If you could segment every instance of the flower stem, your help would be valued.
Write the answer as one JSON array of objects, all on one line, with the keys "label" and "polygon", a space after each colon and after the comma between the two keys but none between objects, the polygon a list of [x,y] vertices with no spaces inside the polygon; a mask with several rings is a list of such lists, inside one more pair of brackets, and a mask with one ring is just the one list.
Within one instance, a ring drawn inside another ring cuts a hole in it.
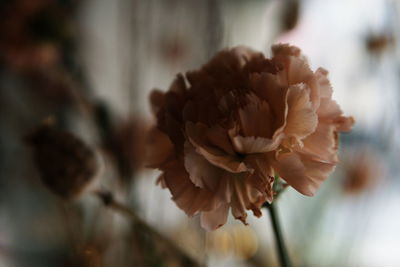
[{"label": "flower stem", "polygon": [[184,263],[184,266],[190,266],[194,267],[203,266],[185,252],[172,241],[168,238],[162,235],[156,230],[143,221],[131,208],[120,202],[116,200],[111,192],[106,190],[98,190],[93,192],[95,196],[97,196],[105,206],[122,215],[125,215],[126,217],[131,219],[135,227],[140,231],[148,234],[154,238],[159,245],[161,244],[171,252],[178,256]]},{"label": "flower stem", "polygon": [[282,232],[279,221],[278,216],[276,209],[276,202],[275,202],[271,204],[265,203],[264,205],[268,210],[271,218],[273,230],[277,247],[280,264],[283,267],[290,267],[291,265],[289,256],[286,249],[283,237]]}]

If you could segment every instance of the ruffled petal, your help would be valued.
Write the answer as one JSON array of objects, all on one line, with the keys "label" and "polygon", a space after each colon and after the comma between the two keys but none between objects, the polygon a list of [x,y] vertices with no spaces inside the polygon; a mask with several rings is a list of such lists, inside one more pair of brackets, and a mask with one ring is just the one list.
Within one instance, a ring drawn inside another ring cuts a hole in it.
[{"label": "ruffled petal", "polygon": [[231,188],[233,192],[231,202],[231,207],[232,215],[237,219],[241,220],[245,224],[247,224],[246,220],[247,216],[246,210],[252,210],[255,216],[260,217],[261,215],[261,211],[260,209],[264,202],[268,200],[268,195],[264,192],[260,192],[259,188],[255,188],[248,180],[251,175],[241,175],[239,178],[238,174],[236,178],[231,180],[232,185]]},{"label": "ruffled petal", "polygon": [[184,148],[184,162],[185,168],[189,174],[190,179],[196,186],[207,189],[211,191],[215,191],[219,181],[223,173],[223,170],[211,164],[201,155],[196,152],[194,146],[190,142],[186,141]]},{"label": "ruffled petal", "polygon": [[164,172],[163,181],[170,191],[172,195],[172,199],[176,202],[177,206],[183,210],[188,216],[192,216],[196,214],[201,211],[208,211],[213,210],[221,204],[221,201],[216,198],[214,194],[210,191],[206,189],[195,186],[191,181],[188,174],[185,169],[183,164],[177,161],[173,161],[163,170]]},{"label": "ruffled petal", "polygon": [[336,126],[338,131],[343,131],[345,132],[350,131],[355,121],[354,118],[350,117],[346,117],[342,115],[342,111],[336,101],[329,99],[321,99],[321,104],[317,112],[319,117],[320,122],[323,123],[332,124]]},{"label": "ruffled petal", "polygon": [[320,123],[314,132],[306,138],[303,142],[304,145],[301,151],[314,157],[319,159],[320,161],[330,163],[335,163],[338,161],[337,156],[336,129],[335,125],[329,124]]},{"label": "ruffled petal", "polygon": [[236,136],[231,137],[231,139],[236,151],[243,154],[262,153],[269,152],[275,150],[279,146],[280,142],[283,137],[283,135],[277,136],[273,139],[264,138],[260,137],[245,137],[238,135]]},{"label": "ruffled petal", "polygon": [[267,202],[271,203],[273,199],[273,192],[272,188],[274,180],[274,175],[272,166],[273,162],[273,153],[264,153],[262,154],[250,155],[246,157],[246,163],[250,166],[255,170],[253,174],[248,177],[247,181],[250,185],[261,193],[262,193],[265,198],[263,202],[267,201]]},{"label": "ruffled petal", "polygon": [[328,71],[323,68],[318,68],[315,73],[318,86],[318,88],[319,96],[322,98],[331,98],[333,91],[332,87],[328,78]]},{"label": "ruffled petal", "polygon": [[313,196],[320,185],[328,176],[331,173],[336,164],[321,162],[310,157],[299,153],[286,153],[278,156],[277,161],[274,162],[274,167],[279,176],[295,189],[301,193],[308,196]]},{"label": "ruffled petal", "polygon": [[269,73],[255,73],[250,76],[250,82],[253,92],[259,97],[264,100],[268,103],[270,109],[270,113],[274,115],[270,119],[272,120],[271,127],[274,135],[281,129],[285,126],[285,121],[288,110],[286,101],[287,97],[288,89],[283,83],[277,80],[277,76]]},{"label": "ruffled petal", "polygon": [[301,143],[301,140],[312,133],[317,126],[318,122],[318,117],[312,106],[310,101],[308,87],[304,84],[299,84],[290,87],[287,100],[288,106],[288,112],[286,121],[286,125],[284,131],[286,137],[295,139],[296,143]]},{"label": "ruffled petal", "polygon": [[229,204],[225,203],[223,204],[222,204],[216,209],[212,211],[206,212],[202,212],[200,216],[200,223],[203,228],[208,231],[216,230],[217,229],[226,223],[229,210]]},{"label": "ruffled petal", "polygon": [[153,127],[148,134],[146,154],[145,158],[145,162],[147,167],[159,168],[169,160],[174,157],[175,152],[174,151],[174,147],[168,136],[159,130],[155,127]]},{"label": "ruffled petal", "polygon": [[239,160],[236,156],[228,154],[223,150],[211,143],[206,139],[209,128],[206,125],[199,123],[194,124],[190,122],[186,122],[186,132],[190,141],[195,148],[198,153],[200,154],[212,164],[225,170],[233,173],[237,173],[241,172],[250,171],[243,162]]},{"label": "ruffled petal", "polygon": [[263,137],[270,138],[272,134],[273,115],[271,112],[269,104],[253,94],[250,94],[246,96],[248,103],[243,108],[239,109],[238,114],[238,122],[240,130],[243,136]]}]

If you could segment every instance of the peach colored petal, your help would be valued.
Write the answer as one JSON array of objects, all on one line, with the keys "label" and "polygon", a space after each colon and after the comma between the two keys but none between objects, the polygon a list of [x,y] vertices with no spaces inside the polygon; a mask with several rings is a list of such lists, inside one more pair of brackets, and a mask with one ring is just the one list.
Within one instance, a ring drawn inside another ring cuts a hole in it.
[{"label": "peach colored petal", "polygon": [[285,80],[285,84],[289,86],[299,83],[305,83],[313,78],[313,73],[309,67],[307,60],[300,54],[300,50],[296,47],[285,45],[277,45],[272,47],[273,55],[272,60],[281,67],[281,71],[277,74],[283,82]]},{"label": "peach colored petal", "polygon": [[322,98],[331,98],[333,91],[332,87],[329,80],[328,79],[328,71],[323,68],[318,68],[316,72],[315,73],[317,81],[319,88],[319,96]]},{"label": "peach colored petal", "polygon": [[208,211],[213,210],[220,205],[221,201],[218,200],[211,191],[201,188],[195,186],[191,181],[188,174],[184,168],[183,163],[176,161],[169,164],[167,168],[164,169],[164,179],[165,184],[168,188],[172,195],[172,199],[177,203],[178,207],[185,211],[188,216],[192,216],[196,214],[201,211]]},{"label": "peach colored petal", "polygon": [[278,160],[274,163],[274,167],[279,176],[295,189],[301,193],[308,196],[313,196],[320,185],[328,176],[330,172],[334,169],[335,164],[320,162],[300,153],[287,153],[279,155]]},{"label": "peach colored petal", "polygon": [[201,155],[196,152],[194,146],[190,142],[186,141],[184,148],[184,163],[186,170],[189,174],[190,179],[196,186],[210,190],[210,191],[214,191],[218,185],[219,180],[222,175],[223,170],[211,164]]},{"label": "peach colored petal", "polygon": [[324,162],[333,163],[337,163],[337,152],[335,136],[336,129],[335,125],[329,124],[320,123],[316,129],[314,133],[313,133],[303,140],[304,145],[301,151],[305,153],[309,154],[318,159]]},{"label": "peach colored petal", "polygon": [[168,136],[159,130],[155,126],[149,131],[148,136],[147,144],[146,157],[145,162],[147,167],[158,167],[163,165],[169,160],[174,157],[174,148]]},{"label": "peach colored petal", "polygon": [[349,132],[353,126],[355,122],[354,118],[353,117],[349,117],[341,116],[335,120],[334,123],[336,124],[337,128],[338,131],[345,132]]},{"label": "peach colored petal", "polygon": [[238,135],[231,137],[231,139],[236,151],[243,154],[262,153],[269,152],[275,150],[279,146],[280,142],[284,135],[280,135],[272,139],[251,136],[249,137],[245,137]]},{"label": "peach colored petal", "polygon": [[263,137],[271,137],[272,133],[272,126],[273,120],[271,111],[268,103],[262,100],[254,94],[248,94],[247,97],[248,104],[246,105],[238,111],[238,120],[240,131],[244,136]]},{"label": "peach colored petal", "polygon": [[308,87],[304,84],[292,85],[294,86],[289,87],[289,91],[287,99],[288,107],[289,107],[284,132],[288,138],[292,137],[296,139],[296,143],[301,143],[301,140],[312,133],[315,129],[318,123],[318,119],[317,115],[313,109],[310,101]]},{"label": "peach colored petal", "polygon": [[263,203],[268,200],[268,196],[264,193],[260,192],[259,189],[255,188],[249,183],[247,181],[248,175],[243,175],[241,176],[237,176],[235,179],[231,180],[232,184],[232,189],[233,193],[231,202],[232,214],[235,218],[241,220],[245,224],[247,224],[246,220],[247,216],[246,209],[252,210],[257,217],[261,216],[261,212],[260,209]]},{"label": "peach colored petal", "polygon": [[190,122],[186,122],[186,132],[190,141],[195,148],[198,153],[200,154],[212,164],[223,169],[233,173],[237,173],[246,171],[250,171],[249,170],[242,161],[235,156],[228,154],[220,148],[214,146],[205,140],[206,133],[209,128],[203,124],[199,123],[194,124]]},{"label": "peach colored petal", "polygon": [[321,104],[317,112],[320,121],[330,123],[335,119],[341,116],[342,115],[342,111],[336,101],[326,98],[322,99],[321,100]]},{"label": "peach colored petal", "polygon": [[266,153],[260,154],[250,155],[246,157],[246,163],[250,166],[255,170],[253,174],[247,178],[247,182],[251,185],[257,190],[262,193],[265,198],[263,202],[267,201],[271,203],[273,199],[273,193],[272,186],[274,181],[272,165],[273,164],[272,157],[273,153]]},{"label": "peach colored petal", "polygon": [[207,212],[202,212],[200,216],[200,223],[203,228],[208,231],[216,230],[217,229],[226,223],[229,210],[230,206],[226,203],[224,203],[214,210]]},{"label": "peach colored petal", "polygon": [[338,131],[343,131],[345,132],[350,131],[355,121],[353,117],[346,117],[342,115],[342,111],[336,101],[329,99],[322,99],[321,101],[321,105],[317,112],[319,117],[320,122],[326,123],[330,123],[336,125]]},{"label": "peach colored petal", "polygon": [[313,73],[309,67],[307,61],[301,58],[297,58],[291,57],[286,68],[286,72],[288,85],[294,85],[300,83],[305,83],[309,81],[313,76]]},{"label": "peach colored petal", "polygon": [[250,82],[253,90],[256,95],[262,99],[267,101],[273,115],[271,119],[273,120],[272,127],[274,134],[285,126],[285,121],[288,110],[286,101],[288,92],[288,88],[283,85],[282,83],[277,80],[276,76],[269,73],[255,73],[250,76]]},{"label": "peach colored petal", "polygon": [[273,56],[292,56],[299,57],[301,54],[301,50],[298,48],[294,46],[291,46],[287,44],[275,44],[277,45],[273,45],[271,49],[273,54]]}]

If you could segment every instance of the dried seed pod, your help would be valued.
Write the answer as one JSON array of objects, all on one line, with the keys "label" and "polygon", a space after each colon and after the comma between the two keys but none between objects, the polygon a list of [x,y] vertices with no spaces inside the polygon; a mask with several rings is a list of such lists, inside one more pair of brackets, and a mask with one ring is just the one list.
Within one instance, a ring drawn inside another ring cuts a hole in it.
[{"label": "dried seed pod", "polygon": [[26,141],[33,147],[34,153],[34,162],[40,174],[41,180],[46,187],[59,196],[65,199],[72,199],[79,195],[95,176],[99,168],[99,165],[94,151],[90,148],[82,141],[72,134],[67,132],[62,131],[55,128],[52,123],[46,122],[41,125],[32,133],[26,137]]}]

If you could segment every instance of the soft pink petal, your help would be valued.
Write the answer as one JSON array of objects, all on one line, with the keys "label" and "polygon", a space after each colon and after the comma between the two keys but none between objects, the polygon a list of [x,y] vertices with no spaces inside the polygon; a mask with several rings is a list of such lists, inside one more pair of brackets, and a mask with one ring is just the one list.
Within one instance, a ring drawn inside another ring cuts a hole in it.
[{"label": "soft pink petal", "polygon": [[321,104],[318,110],[317,111],[320,121],[330,123],[335,119],[341,116],[343,112],[342,111],[336,101],[332,100],[328,98],[323,98],[325,99],[321,99]]},{"label": "soft pink petal", "polygon": [[323,68],[318,68],[316,72],[315,73],[317,81],[319,88],[319,96],[322,98],[331,98],[333,91],[332,87],[328,78],[328,71]]},{"label": "soft pink petal", "polygon": [[166,135],[155,127],[149,131],[148,135],[146,155],[145,163],[146,161],[146,166],[150,167],[154,167],[156,168],[160,167],[164,164],[170,159],[174,156],[174,147],[168,136]]},{"label": "soft pink petal", "polygon": [[326,162],[335,163],[337,162],[337,149],[336,132],[335,134],[336,129],[335,125],[329,124],[320,123],[316,129],[315,132],[308,136],[303,142],[304,145],[301,151],[305,153],[309,154],[316,158],[318,158],[322,161]]},{"label": "soft pink petal", "polygon": [[231,139],[236,151],[240,153],[247,154],[258,153],[262,153],[269,152],[276,149],[279,145],[283,135],[277,137],[271,140],[271,139],[259,137],[245,137],[238,135],[236,136],[231,137]]},{"label": "soft pink petal", "polygon": [[220,205],[221,201],[217,199],[213,193],[209,190],[197,187],[192,183],[182,163],[176,161],[169,164],[167,168],[164,169],[164,179],[165,184],[168,188],[172,194],[172,198],[181,209],[184,210],[187,215],[192,216],[196,214],[201,211],[209,211],[214,209]]},{"label": "soft pink petal", "polygon": [[212,164],[223,169],[233,173],[237,173],[247,171],[249,171],[243,162],[239,160],[236,156],[228,154],[223,150],[210,143],[206,138],[207,134],[209,128],[205,125],[198,123],[194,124],[190,122],[186,122],[186,132],[190,141],[195,148],[198,153],[200,154]]},{"label": "soft pink petal", "polygon": [[298,57],[301,55],[301,51],[298,47],[292,46],[291,46],[288,44],[275,44],[277,45],[273,45],[271,51],[272,49],[273,56],[293,56]]},{"label": "soft pink petal", "polygon": [[211,164],[201,155],[196,152],[194,146],[190,142],[186,141],[184,148],[184,164],[186,169],[189,174],[190,180],[197,186],[202,188],[206,188],[211,191],[215,191],[215,190],[218,185],[219,180],[223,174],[223,170]]},{"label": "soft pink petal", "polygon": [[271,203],[273,199],[273,192],[272,188],[274,180],[274,175],[272,166],[273,162],[272,159],[273,153],[264,153],[262,154],[258,154],[250,155],[246,157],[246,163],[250,166],[255,170],[252,175],[248,176],[246,182],[250,184],[254,188],[260,192],[265,198],[263,202],[267,201],[267,202]]},{"label": "soft pink petal", "polygon": [[287,86],[277,80],[277,76],[269,73],[255,73],[250,76],[250,82],[253,90],[256,95],[262,99],[267,101],[271,110],[271,113],[275,115],[272,117],[273,123],[271,124],[273,132],[283,128],[285,124],[285,120],[287,113],[287,109],[288,109],[286,101],[288,91]]},{"label": "soft pink petal", "polygon": [[294,85],[300,83],[305,83],[313,77],[313,73],[309,67],[308,63],[305,59],[296,57],[290,57],[290,59],[288,63],[288,67],[286,71],[287,73],[287,77],[288,85]]},{"label": "soft pink petal", "polygon": [[254,94],[247,95],[248,104],[246,105],[238,111],[240,130],[243,136],[266,137],[266,138],[271,137],[272,133],[273,122],[273,115],[267,102],[262,100]]},{"label": "soft pink petal", "polygon": [[205,230],[210,231],[215,230],[220,227],[226,223],[229,210],[229,204],[225,203],[223,204],[222,204],[216,209],[212,211],[206,212],[202,212],[200,216],[200,221],[201,225]]},{"label": "soft pink petal", "polygon": [[274,168],[281,178],[298,191],[303,194],[309,196],[313,196],[320,185],[328,176],[335,166],[335,164],[320,162],[304,155],[297,153],[286,153],[280,155],[277,160],[274,164]]},{"label": "soft pink petal", "polygon": [[253,187],[253,184],[249,182],[249,175],[242,175],[240,178],[239,176],[231,180],[232,186],[232,198],[231,203],[232,213],[235,218],[241,220],[245,224],[247,224],[246,220],[247,216],[246,210],[252,210],[255,216],[260,217],[261,213],[260,209],[263,203],[269,200],[268,195],[264,192],[260,192],[260,189]]},{"label": "soft pink petal", "polygon": [[354,118],[353,117],[349,117],[341,116],[335,120],[334,123],[335,123],[337,127],[337,131],[345,132],[349,132],[353,126],[355,122]]},{"label": "soft pink petal", "polygon": [[324,123],[328,123],[336,125],[338,131],[343,131],[345,132],[350,131],[355,121],[352,117],[346,117],[342,115],[342,111],[336,101],[329,99],[321,99],[321,105],[319,108],[317,112],[319,117],[320,122]]},{"label": "soft pink petal", "polygon": [[284,131],[287,137],[293,137],[299,142],[304,138],[312,133],[315,129],[318,123],[318,119],[317,115],[312,107],[310,100],[309,95],[308,87],[304,84],[299,84],[290,87],[287,100],[288,106],[288,112],[286,121],[286,125]]}]

